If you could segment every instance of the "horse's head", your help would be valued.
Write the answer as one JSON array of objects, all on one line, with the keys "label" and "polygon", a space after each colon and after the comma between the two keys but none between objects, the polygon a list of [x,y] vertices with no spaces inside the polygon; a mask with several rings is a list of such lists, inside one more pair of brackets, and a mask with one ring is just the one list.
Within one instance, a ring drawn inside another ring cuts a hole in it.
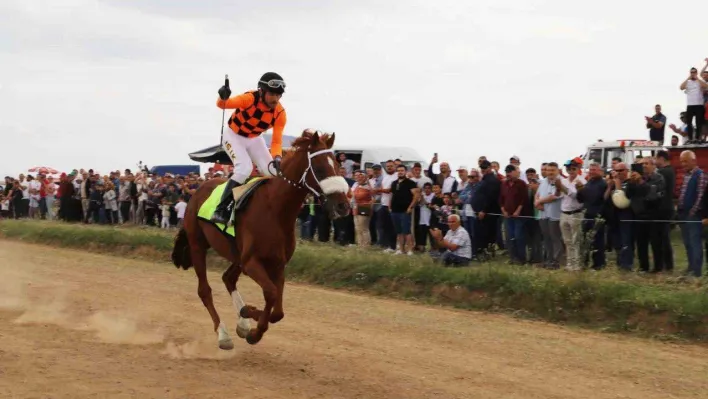
[{"label": "horse's head", "polygon": [[332,148],[336,135],[321,134],[307,128],[300,137],[293,141],[291,145],[293,152],[284,157],[282,164],[282,175],[288,180],[310,190],[317,197],[322,197],[324,207],[332,219],[347,216],[350,210],[349,201],[347,197],[349,186],[345,179],[338,174],[339,166],[334,156]]}]

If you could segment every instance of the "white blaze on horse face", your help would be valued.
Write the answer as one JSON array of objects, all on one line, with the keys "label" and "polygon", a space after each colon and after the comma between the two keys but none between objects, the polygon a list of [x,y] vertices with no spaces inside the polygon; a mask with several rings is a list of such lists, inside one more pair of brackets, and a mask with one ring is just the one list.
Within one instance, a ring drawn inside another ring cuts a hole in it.
[{"label": "white blaze on horse face", "polygon": [[328,157],[328,162],[335,174],[336,174],[337,171],[336,170],[334,161],[332,157]]},{"label": "white blaze on horse face", "polygon": [[332,176],[326,178],[319,182],[320,183],[320,187],[324,195],[328,195],[332,194],[337,193],[347,194],[350,188],[348,184],[345,179],[341,176]]}]

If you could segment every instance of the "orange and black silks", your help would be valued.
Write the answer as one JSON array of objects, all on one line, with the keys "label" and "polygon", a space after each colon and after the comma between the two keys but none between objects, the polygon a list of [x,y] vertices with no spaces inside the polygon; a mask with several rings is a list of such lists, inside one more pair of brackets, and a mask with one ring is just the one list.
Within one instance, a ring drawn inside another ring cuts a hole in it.
[{"label": "orange and black silks", "polygon": [[273,128],[270,153],[273,157],[278,156],[282,156],[282,135],[287,119],[285,110],[279,102],[275,109],[271,109],[261,100],[259,91],[250,91],[226,100],[217,99],[217,107],[224,109],[235,109],[228,123],[230,128],[239,135],[249,138],[254,138],[259,136],[268,129]]}]

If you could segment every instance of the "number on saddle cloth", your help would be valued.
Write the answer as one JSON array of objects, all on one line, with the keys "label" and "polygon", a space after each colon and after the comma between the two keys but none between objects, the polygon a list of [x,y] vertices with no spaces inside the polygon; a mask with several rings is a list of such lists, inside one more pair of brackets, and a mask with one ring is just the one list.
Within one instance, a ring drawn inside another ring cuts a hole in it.
[{"label": "number on saddle cloth", "polygon": [[[198,212],[198,218],[213,224],[223,233],[234,238],[235,234],[233,223],[226,227],[222,224],[211,222],[211,217],[214,213],[223,193],[226,183],[222,183],[213,190],[209,197],[201,206]],[[250,180],[246,183],[234,189],[234,200],[232,204],[229,208],[231,213],[231,221],[233,222],[234,215],[236,211],[244,210],[253,194],[258,188],[271,178],[269,175],[268,177],[256,177]]]}]

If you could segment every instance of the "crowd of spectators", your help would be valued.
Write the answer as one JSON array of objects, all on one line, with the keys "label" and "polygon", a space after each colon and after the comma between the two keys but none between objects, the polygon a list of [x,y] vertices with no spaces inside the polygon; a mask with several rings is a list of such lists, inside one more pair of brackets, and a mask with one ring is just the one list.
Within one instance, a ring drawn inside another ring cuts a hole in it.
[{"label": "crowd of spectators", "polygon": [[[433,157],[426,171],[418,163],[409,168],[398,160],[388,160],[365,170],[355,170],[353,163],[344,163],[339,172],[349,182],[353,213],[349,216],[331,221],[313,197],[308,197],[298,218],[301,239],[377,248],[393,254],[427,254],[449,266],[468,266],[471,261],[507,253],[509,263],[575,271],[585,268],[600,270],[606,266],[606,253],[614,252],[620,270],[633,271],[636,256],[640,270],[646,272],[672,271],[674,265],[669,233],[672,224],[679,224],[689,260],[688,272],[700,277],[702,260],[702,220],[708,220],[707,176],[697,167],[695,154],[688,150],[680,155],[685,174],[676,208],[670,191],[675,183],[675,172],[669,163],[669,154],[660,150],[655,157],[645,157],[631,167],[614,158],[610,174],[597,163],[586,165],[588,172],[581,175],[582,161],[576,158],[560,164],[553,162],[543,163],[539,169],[521,167],[519,156],[512,156],[504,170],[482,156],[474,169],[461,165],[454,175],[448,164]],[[187,203],[202,182],[225,173],[211,171],[201,176],[196,174],[155,176],[147,172],[115,171],[103,176],[91,170],[80,169],[62,175],[57,179],[41,174],[6,178],[0,201],[1,218],[34,218],[98,224],[135,224],[168,228],[180,226]],[[439,173],[432,170],[439,162]]]},{"label": "crowd of spectators", "polygon": [[[388,160],[365,170],[355,170],[357,163],[338,153],[340,173],[349,182],[353,211],[350,216],[331,221],[313,197],[309,195],[298,218],[301,239],[378,248],[397,255],[425,253],[449,266],[462,266],[506,252],[509,263],[575,271],[587,268],[599,271],[606,266],[606,254],[613,252],[619,270],[632,271],[637,257],[640,272],[659,273],[673,270],[674,258],[669,231],[678,224],[688,259],[686,274],[701,277],[703,258],[703,225],[708,223],[707,175],[698,167],[695,152],[685,150],[680,157],[685,174],[676,204],[672,195],[676,177],[667,152],[659,150],[654,157],[642,157],[632,166],[615,157],[609,170],[594,162],[584,166],[578,157],[562,163],[546,162],[538,168],[521,168],[519,156],[512,156],[503,171],[499,163],[480,157],[475,168],[458,166],[456,178],[447,162],[439,162],[439,173],[432,171],[438,160],[436,153],[425,171],[418,162],[409,168],[399,160]],[[202,176],[192,173],[185,176],[168,174],[158,176],[142,170],[134,174],[128,169],[103,175],[82,168],[60,176],[58,180],[42,174],[6,178],[0,197],[0,218],[36,218],[100,224],[135,224],[168,228],[180,226],[189,200],[202,182],[225,173],[212,170]],[[681,114],[682,126],[668,125],[675,134],[671,144],[697,144],[707,136],[708,58],[699,78],[697,68],[691,68],[689,77],[679,86],[687,95],[687,110]],[[645,118],[650,139],[663,142],[667,119],[656,104],[654,116]]]}]

